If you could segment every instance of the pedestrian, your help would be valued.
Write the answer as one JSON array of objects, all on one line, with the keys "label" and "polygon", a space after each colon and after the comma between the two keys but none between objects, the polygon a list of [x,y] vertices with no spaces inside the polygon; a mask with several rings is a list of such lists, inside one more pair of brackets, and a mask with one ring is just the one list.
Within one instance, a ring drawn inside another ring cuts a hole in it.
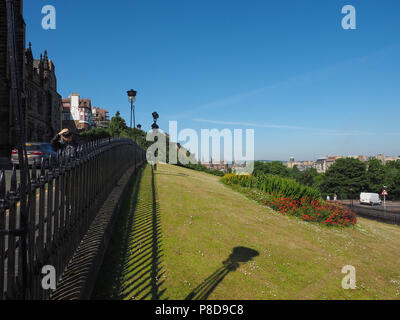
[{"label": "pedestrian", "polygon": [[331,196],[327,195],[326,201],[330,201],[330,197]]},{"label": "pedestrian", "polygon": [[51,143],[53,147],[56,152],[60,150],[65,152],[65,156],[72,158],[76,157],[76,153],[77,145],[74,141],[73,138],[73,132],[66,128],[61,131],[55,136],[52,138]]},{"label": "pedestrian", "polygon": [[334,202],[337,202],[337,196],[338,195],[334,194]]}]

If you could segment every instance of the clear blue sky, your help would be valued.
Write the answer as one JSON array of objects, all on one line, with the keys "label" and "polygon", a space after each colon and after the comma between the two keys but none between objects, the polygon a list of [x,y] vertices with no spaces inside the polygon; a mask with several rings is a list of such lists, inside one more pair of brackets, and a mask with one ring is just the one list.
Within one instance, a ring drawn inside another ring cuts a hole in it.
[{"label": "clear blue sky", "polygon": [[[108,109],[112,115],[118,110],[129,120],[129,104],[125,92],[131,88],[138,90],[137,103],[137,122],[149,129],[152,120],[151,113],[156,110],[160,115],[160,126],[168,132],[168,120],[178,120],[179,129],[224,128],[255,128],[255,159],[287,160],[291,155],[299,160],[328,155],[378,154],[400,155],[400,1],[396,0],[323,0],[282,0],[278,1],[232,0],[118,0],[110,1],[80,0],[25,0],[24,14],[27,25],[27,43],[31,41],[36,59],[45,48],[55,63],[59,92],[64,98],[72,92],[79,92],[83,98],[91,98],[94,105]],[[48,4],[55,6],[57,13],[57,30],[44,31],[41,27],[41,8]],[[347,4],[353,5],[357,11],[357,30],[343,30],[341,8]]]}]

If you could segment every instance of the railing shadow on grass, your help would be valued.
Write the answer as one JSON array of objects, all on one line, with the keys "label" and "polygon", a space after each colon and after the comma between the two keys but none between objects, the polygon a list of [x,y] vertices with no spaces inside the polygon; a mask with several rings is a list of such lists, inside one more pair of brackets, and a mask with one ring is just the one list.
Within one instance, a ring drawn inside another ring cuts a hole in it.
[{"label": "railing shadow on grass", "polygon": [[245,247],[235,247],[230,255],[215,272],[206,279],[187,296],[184,300],[206,300],[211,294],[215,289],[224,279],[229,273],[237,270],[241,265],[250,261],[255,257],[259,255],[258,251]]},{"label": "railing shadow on grass", "polygon": [[[128,211],[118,223],[115,230],[113,242],[108,255],[107,260],[101,273],[105,279],[98,278],[98,289],[92,297],[94,299],[132,299],[139,300],[148,299],[157,300],[161,299],[165,293],[165,290],[159,290],[163,283],[160,279],[162,276],[161,260],[162,256],[161,243],[161,234],[159,208],[158,204],[153,171],[151,174],[151,181],[143,176],[142,170],[139,179],[135,184]],[[151,170],[148,166],[145,170]]]}]

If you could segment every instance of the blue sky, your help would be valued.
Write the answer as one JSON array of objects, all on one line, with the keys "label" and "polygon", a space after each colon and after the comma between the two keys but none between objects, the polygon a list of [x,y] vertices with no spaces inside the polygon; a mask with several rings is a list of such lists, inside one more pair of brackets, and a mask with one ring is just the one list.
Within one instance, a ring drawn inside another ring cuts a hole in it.
[{"label": "blue sky", "polygon": [[[260,0],[146,0],[84,1],[68,0],[24,1],[24,15],[27,26],[27,43],[31,41],[36,59],[46,48],[56,67],[59,93],[65,98],[72,92],[79,92],[84,98],[91,97],[93,105],[108,109],[112,115],[118,110],[129,120],[129,104],[125,92],[132,87],[138,91],[136,107],[137,122],[149,130],[152,120],[151,113],[156,110],[160,115],[160,127],[168,131],[168,120],[177,120],[179,129],[190,128],[196,129],[255,128],[255,159],[286,160],[292,155],[299,160],[314,159],[320,156],[332,155],[375,154],[400,155],[399,141],[400,137],[400,2],[396,0],[343,1],[337,0],[282,0],[278,1]],[[57,30],[43,30],[41,8],[49,3],[57,9]],[[357,30],[343,30],[341,7],[352,4],[357,9]]]}]

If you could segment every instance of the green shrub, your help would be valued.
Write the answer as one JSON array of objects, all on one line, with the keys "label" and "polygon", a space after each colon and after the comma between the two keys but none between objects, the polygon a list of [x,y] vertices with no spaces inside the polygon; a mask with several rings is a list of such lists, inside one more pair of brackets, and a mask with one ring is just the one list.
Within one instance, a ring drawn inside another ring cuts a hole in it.
[{"label": "green shrub", "polygon": [[303,185],[293,179],[281,177],[269,174],[264,174],[256,177],[249,175],[243,175],[227,174],[220,180],[227,185],[239,185],[242,187],[257,189],[265,193],[278,194],[285,197],[293,199],[299,199],[303,198],[316,199],[321,197],[320,193],[317,189]]}]

